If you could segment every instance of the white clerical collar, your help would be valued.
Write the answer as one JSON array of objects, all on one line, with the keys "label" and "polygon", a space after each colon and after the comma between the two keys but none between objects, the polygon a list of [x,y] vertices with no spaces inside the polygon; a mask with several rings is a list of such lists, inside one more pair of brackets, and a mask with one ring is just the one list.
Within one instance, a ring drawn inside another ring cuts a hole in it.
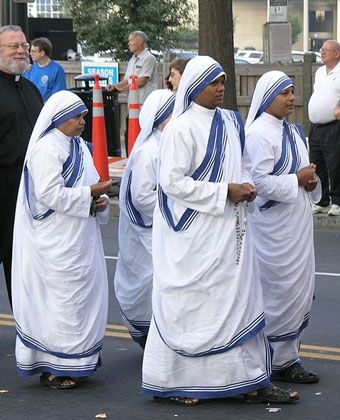
[{"label": "white clerical collar", "polygon": [[193,101],[191,106],[196,110],[202,112],[204,112],[208,114],[214,114],[217,108],[211,109],[204,107],[198,104],[194,101]]},{"label": "white clerical collar", "polygon": [[281,126],[282,126],[285,119],[279,119],[274,116],[266,111],[264,111],[262,115],[263,115],[263,117],[273,124],[275,124]]}]

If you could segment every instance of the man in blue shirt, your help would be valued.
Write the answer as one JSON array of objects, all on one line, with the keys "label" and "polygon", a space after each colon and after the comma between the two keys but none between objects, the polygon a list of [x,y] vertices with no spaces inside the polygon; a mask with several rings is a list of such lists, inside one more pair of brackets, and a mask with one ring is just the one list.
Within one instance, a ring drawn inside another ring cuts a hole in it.
[{"label": "man in blue shirt", "polygon": [[36,85],[43,97],[44,103],[54,93],[58,91],[67,89],[66,82],[66,76],[63,67],[56,62],[51,60],[52,50],[52,44],[48,38],[41,37],[34,39],[31,43],[31,50],[30,52],[33,63],[31,69],[24,73],[24,76]]}]

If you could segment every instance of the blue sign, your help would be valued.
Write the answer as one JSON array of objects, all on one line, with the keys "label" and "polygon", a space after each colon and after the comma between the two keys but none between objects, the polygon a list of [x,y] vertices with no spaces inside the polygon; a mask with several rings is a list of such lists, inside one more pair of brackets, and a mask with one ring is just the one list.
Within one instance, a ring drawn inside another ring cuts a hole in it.
[{"label": "blue sign", "polygon": [[[91,74],[93,75],[98,74],[100,75],[108,78],[108,83],[111,84],[117,83],[119,80],[118,67],[118,63],[104,63],[86,62],[82,62],[82,74]],[[101,82],[101,84],[106,84],[102,82]]]}]

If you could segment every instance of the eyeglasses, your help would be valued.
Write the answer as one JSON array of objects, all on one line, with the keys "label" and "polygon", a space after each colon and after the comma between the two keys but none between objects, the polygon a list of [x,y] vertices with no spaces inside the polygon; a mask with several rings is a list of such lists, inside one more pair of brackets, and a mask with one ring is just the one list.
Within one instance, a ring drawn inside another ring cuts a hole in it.
[{"label": "eyeglasses", "polygon": [[337,51],[334,49],[330,49],[322,47],[322,49],[321,47],[319,51],[320,53],[325,52],[333,52]]},{"label": "eyeglasses", "polygon": [[0,45],[0,47],[7,47],[13,50],[19,50],[17,49],[21,48],[25,50],[28,50],[30,48],[30,44],[26,42],[24,43],[14,43],[5,45],[5,44]]}]

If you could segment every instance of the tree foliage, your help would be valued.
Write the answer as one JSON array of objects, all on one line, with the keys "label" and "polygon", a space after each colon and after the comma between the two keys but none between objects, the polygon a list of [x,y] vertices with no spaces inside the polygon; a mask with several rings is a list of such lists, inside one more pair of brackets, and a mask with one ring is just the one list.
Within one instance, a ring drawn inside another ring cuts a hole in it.
[{"label": "tree foliage", "polygon": [[174,45],[175,48],[183,48],[189,50],[197,50],[198,48],[198,29],[195,29],[186,27],[182,27],[177,29],[178,41]]},{"label": "tree foliage", "polygon": [[295,44],[298,39],[300,32],[301,34],[302,29],[302,25],[298,17],[296,16],[294,16],[288,15],[288,22],[291,23],[291,40],[292,44]]},{"label": "tree foliage", "polygon": [[190,0],[63,0],[67,17],[73,18],[75,29],[78,35],[78,39],[83,42],[92,53],[96,52],[113,51],[116,58],[124,60],[130,57],[127,44],[129,33],[136,30],[143,30],[149,36],[149,47],[156,50],[162,50],[172,47],[178,40],[178,33],[176,29],[190,21],[190,14],[192,7]]}]

